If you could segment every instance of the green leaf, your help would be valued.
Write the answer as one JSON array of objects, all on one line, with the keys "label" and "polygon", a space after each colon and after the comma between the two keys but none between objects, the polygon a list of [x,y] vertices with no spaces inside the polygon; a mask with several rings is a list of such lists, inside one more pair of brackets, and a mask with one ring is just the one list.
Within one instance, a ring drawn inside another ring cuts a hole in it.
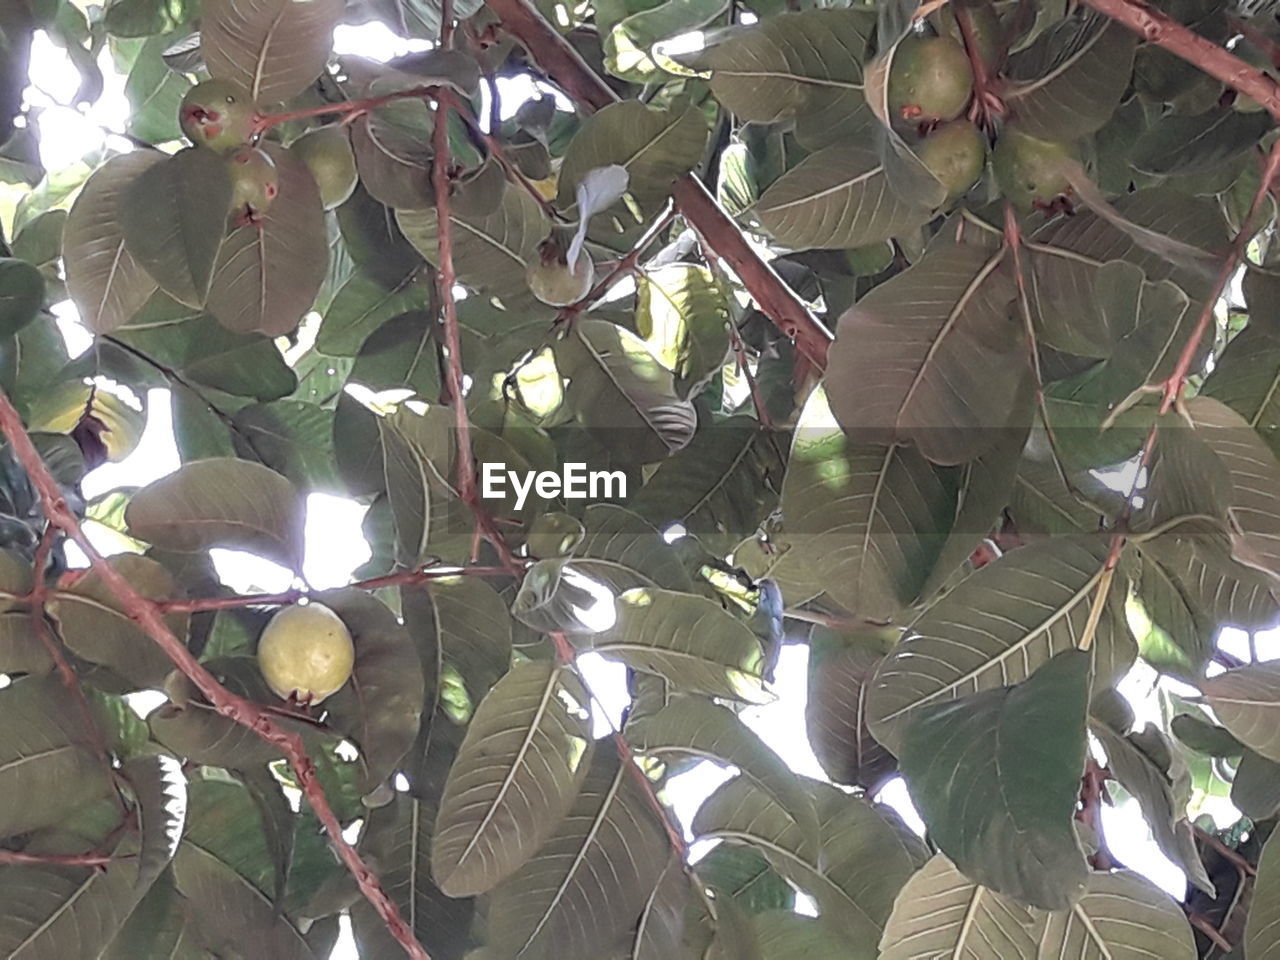
[{"label": "green leaf", "polygon": [[0,258],[0,336],[12,335],[35,319],[44,303],[45,281],[38,269],[27,261],[11,258]]},{"label": "green leaf", "polygon": [[628,506],[651,522],[662,525],[676,521],[709,545],[722,543],[728,548],[756,530],[777,504],[785,469],[785,442],[753,418],[741,415],[701,425],[687,447],[662,462],[637,493],[629,491]]},{"label": "green leaf", "polygon": [[516,666],[490,692],[475,713],[445,786],[433,841],[432,872],[441,890],[453,897],[488,891],[517,870],[551,836],[569,809],[585,775],[591,746],[588,716],[589,697],[574,674],[547,663],[531,661]]},{"label": "green leaf", "polygon": [[128,917],[138,896],[136,888],[137,871],[129,861],[120,861],[100,871],[93,868],[41,865],[0,867],[0,896],[9,907],[0,923],[0,956],[47,959],[84,956],[83,949],[107,945]]},{"label": "green leaf", "polygon": [[632,668],[661,676],[681,690],[734,699],[759,700],[762,694],[759,678],[762,667],[762,654],[759,642],[744,621],[735,618],[718,604],[701,596],[639,586],[617,596],[617,620],[609,630],[591,637],[591,648],[608,659],[617,659]]},{"label": "green leaf", "polygon": [[692,405],[677,394],[673,377],[635,334],[605,320],[580,319],[565,337],[555,344],[554,355],[559,374],[569,380],[564,401],[579,422],[623,463],[648,463],[668,456],[689,444],[696,428],[696,415]]},{"label": "green leaf", "polygon": [[739,776],[722,786],[703,804],[694,819],[693,833],[698,838],[727,840],[757,848],[778,871],[815,900],[821,913],[829,918],[847,942],[849,960],[876,960],[878,943],[899,888],[927,858],[925,847],[891,811],[830,788],[819,790],[817,797],[822,854],[817,860],[806,855],[803,832],[792,816],[751,782]]},{"label": "green leaf", "polygon": [[1232,542],[1232,553],[1241,563],[1275,576],[1280,574],[1280,462],[1262,440],[1238,414],[1211,397],[1196,397],[1186,403],[1186,411],[1204,444],[1220,458],[1230,476],[1227,516]]},{"label": "green leaf", "polygon": [[489,945],[512,956],[538,956],[556,954],[577,957],[597,957],[631,930],[657,885],[670,856],[665,830],[635,778],[636,769],[613,750],[597,750],[573,806],[535,857],[493,891],[488,924]]},{"label": "green leaf", "polygon": [[1060,22],[1040,37],[1034,45],[1012,57],[1007,68],[1011,82],[1005,98],[1021,132],[1043,140],[1072,140],[1097,131],[1110,118],[1130,82],[1136,39],[1132,32],[1104,15],[1090,10]]},{"label": "green leaf", "polygon": [[605,23],[596,24],[604,36],[605,66],[611,74],[642,84],[660,75],[661,68],[651,58],[651,48],[659,41],[677,36],[706,25],[722,14],[726,6],[725,0],[667,0],[647,9],[642,9],[626,17],[605,32]]},{"label": "green leaf", "polygon": [[692,105],[676,103],[665,109],[653,109],[635,99],[609,105],[590,116],[582,125],[566,150],[559,173],[559,195],[561,204],[567,207],[575,203],[575,191],[579,182],[591,169],[616,164],[624,167],[630,176],[628,190],[642,209],[652,213],[669,197],[672,182],[695,167],[700,162],[707,137],[707,128],[702,113]]},{"label": "green leaf", "polygon": [[[360,851],[379,865],[379,874],[384,888],[396,903],[410,928],[433,958],[441,960],[458,960],[473,942],[470,929],[475,907],[472,898],[452,899],[440,891],[431,879],[430,864],[431,833],[434,822],[434,807],[405,794],[397,794],[392,803],[369,812],[367,827],[361,838]],[[391,956],[403,950],[390,936],[385,923],[369,903],[361,896],[351,907],[353,931],[362,956]]]},{"label": "green leaf", "polygon": [[930,210],[901,198],[891,187],[884,165],[872,151],[842,143],[826,147],[809,155],[771,184],[753,208],[765,230],[781,245],[793,248],[846,248],[874,244],[910,232],[930,219]]},{"label": "green leaf", "polygon": [[1022,328],[1010,311],[1015,289],[1004,267],[1004,252],[954,244],[931,252],[914,266],[876,288],[841,317],[829,356],[826,386],[835,418],[854,440],[869,442],[912,441],[930,461],[947,464],[961,463],[982,454],[1002,438],[999,427],[1016,422],[1030,401],[1024,390],[1027,370]]},{"label": "green leaf", "polygon": [[[277,165],[279,193],[259,223],[237,227],[223,242],[209,290],[207,307],[223,326],[238,333],[259,332],[274,336],[292,333],[312,305],[325,278],[329,260],[322,203],[318,189],[305,163],[285,149],[269,142],[262,147]],[[294,8],[331,6],[333,0],[312,0],[304,5],[284,0]],[[279,4],[279,0],[222,0],[227,3]]]},{"label": "green leaf", "polygon": [[825,590],[832,599],[867,619],[887,620],[916,598],[946,537],[956,500],[932,466],[911,447],[852,443],[832,418],[823,396],[815,393],[806,405],[795,433],[780,503],[789,540],[802,568],[800,579],[811,586],[813,597]]},{"label": "green leaf", "polygon": [[816,958],[845,956],[846,947],[842,939],[826,920],[804,916],[789,910],[776,910],[759,914],[752,918],[752,924],[758,943],[761,960],[812,960]]},{"label": "green leaf", "polygon": [[312,491],[340,492],[344,489],[336,473],[333,448],[333,412],[318,405],[294,400],[277,400],[272,402],[247,406],[238,411],[233,418],[237,438],[241,438],[254,458],[286,477],[300,488]]},{"label": "green leaf", "polygon": [[271,340],[260,334],[237,334],[218,326],[209,315],[178,303],[162,293],[157,293],[126,325],[114,331],[113,338],[171,368],[188,382],[243,397],[252,397],[265,402],[285,397],[297,388],[297,378]]},{"label": "green leaf", "polygon": [[911,796],[935,843],[964,874],[1000,893],[1045,909],[1065,909],[1082,897],[1087,879],[1087,866],[1072,823],[1085,756],[1090,657],[1084,651],[1068,650],[1057,655],[1017,685],[984,690],[951,702],[930,704],[918,710],[903,732],[899,759]]},{"label": "green leaf", "polygon": [[287,480],[267,467],[241,460],[218,458],[187,463],[174,473],[152,483],[137,492],[126,509],[125,518],[131,534],[167,551],[192,552],[218,546],[251,551],[296,570],[301,568],[304,545],[305,504],[296,488]]},{"label": "green leaf", "polygon": [[[504,186],[497,204],[487,214],[476,211],[467,215],[451,209],[451,220],[454,225],[455,263],[461,282],[499,299],[510,309],[537,304],[528,289],[525,277],[526,268],[536,255],[538,243],[547,235],[551,225],[538,203],[523,190]],[[438,262],[435,209],[397,211],[396,220],[405,237],[430,263]],[[545,313],[546,306],[537,305],[532,308]]]},{"label": "green leaf", "polygon": [[697,69],[711,72],[711,90],[725,108],[744,121],[772,124],[839,107],[849,114],[866,113],[862,65],[875,24],[874,16],[863,10],[815,9],[760,20],[758,24],[712,37],[702,52],[681,59]]},{"label": "green leaf", "polygon": [[1138,801],[1157,844],[1166,857],[1181,867],[1191,883],[1211,896],[1216,896],[1214,886],[1198,854],[1191,825],[1185,813],[1190,789],[1190,778],[1184,766],[1166,764],[1160,754],[1172,755],[1171,746],[1160,731],[1149,724],[1140,732],[1125,735],[1100,723],[1094,723],[1091,730],[1105,751],[1111,776]]},{"label": "green leaf", "polygon": [[[108,783],[105,770],[93,750],[79,712],[59,678],[28,678],[17,681],[0,691],[0,711],[6,720],[0,740],[0,839],[61,823],[75,810],[105,794]],[[0,873],[9,873],[14,867],[2,867]],[[76,871],[58,876],[79,875]]]},{"label": "green leaf", "polygon": [[1264,845],[1258,864],[1258,870],[1245,928],[1243,945],[1250,960],[1272,960],[1280,950],[1280,840],[1274,832]]},{"label": "green leaf", "polygon": [[1239,414],[1263,439],[1276,455],[1280,457],[1280,342],[1252,322],[1231,340],[1224,351],[1216,358],[1213,371],[1204,381],[1201,394],[1217,399]]},{"label": "green leaf", "polygon": [[138,885],[143,888],[150,886],[171,862],[177,850],[184,827],[187,804],[187,781],[180,764],[175,758],[165,755],[138,756],[123,765],[123,774],[129,783],[136,799],[141,841],[138,862]]},{"label": "green leaf", "polygon": [[214,960],[213,955],[206,951],[200,942],[191,919],[183,908],[182,900],[168,878],[163,878],[152,886],[147,894],[137,905],[123,925],[101,954],[101,960],[135,960],[139,957],[159,956],[169,960]]},{"label": "green leaf", "polygon": [[982,956],[1000,957],[1004,960],[1034,960],[1039,955],[1030,930],[1033,919],[1031,911],[1016,901],[970,880],[940,852],[906,882],[899,894],[880,943],[880,960],[911,960],[923,956],[977,957]]},{"label": "green leaf", "polygon": [[813,844],[806,848],[810,855],[815,854],[818,837],[817,822],[811,798],[805,793],[798,778],[772,750],[730,710],[702,697],[677,694],[659,711],[627,726],[627,740],[636,751],[663,762],[701,760],[737,767],[741,775],[754,781],[758,788],[776,798],[781,806],[795,815],[797,823]]},{"label": "green leaf", "polygon": [[1274,816],[1280,809],[1280,765],[1246,749],[1242,755],[1231,784],[1230,798],[1233,805],[1252,820],[1265,820]]},{"label": "green leaf", "polygon": [[642,274],[637,279],[636,330],[660,361],[677,375],[681,393],[687,395],[696,390],[724,364],[729,348],[726,328],[731,321],[728,289],[707,268],[688,264],[672,264]]},{"label": "green leaf", "polygon": [[[1131,234],[1126,234],[1091,211],[1082,210],[1072,217],[1053,220],[1036,230],[1027,241],[1033,276],[1028,292],[1039,340],[1055,348],[1080,356],[1108,358],[1116,341],[1129,329],[1114,329],[1091,294],[1097,271],[1104,263],[1120,258],[1140,266],[1149,282],[1171,279],[1191,298],[1190,315],[1198,316],[1205,298],[1212,292],[1210,277],[1141,247]],[[1166,236],[1190,247],[1210,252],[1221,250],[1227,242],[1225,220],[1216,204],[1203,198],[1191,197],[1163,186],[1139,191],[1118,198],[1112,206],[1125,219],[1158,236]],[[1131,313],[1120,316],[1127,323]]]},{"label": "green leaf", "polygon": [[1219,720],[1241,743],[1270,760],[1280,762],[1280,662],[1265,662],[1245,666],[1223,672],[1200,682],[1200,687]]},{"label": "green leaf", "polygon": [[428,287],[416,271],[408,273],[389,288],[378,279],[361,270],[355,270],[338,290],[325,315],[317,341],[317,349],[329,356],[356,356],[363,345],[393,319],[419,308],[428,300]]},{"label": "green leaf", "polygon": [[134,180],[164,159],[161,154],[151,151],[135,151],[112,159],[91,176],[70,211],[64,231],[63,249],[68,291],[78,308],[80,319],[93,333],[107,333],[124,324],[144,305],[157,288],[157,284],[127,248],[122,222],[124,192]]},{"label": "green leaf", "polygon": [[428,558],[431,533],[433,500],[448,497],[449,469],[452,423],[444,408],[432,407],[426,416],[419,416],[402,407],[390,416],[378,419],[378,432],[383,459],[383,474],[395,525],[397,558],[402,565],[414,567]]},{"label": "green leaf", "polygon": [[[1035,676],[1042,666],[1075,647],[1086,626],[1102,578],[1109,547],[1106,537],[1050,538],[1014,551],[978,570],[922,611],[905,636],[880,665],[868,696],[867,711],[871,729],[879,741],[896,751],[907,734],[914,716],[941,711],[946,702],[986,692],[992,693]],[[1099,688],[1123,673],[1133,660],[1132,642],[1120,616],[1119,603],[1113,598],[1108,600],[1095,630],[1089,659]]]},{"label": "green leaf", "polygon": [[[420,210],[431,206],[432,191],[431,180],[433,114],[423,99],[411,98],[392,102],[364,114],[351,125],[351,141],[361,181],[371,197],[388,207],[399,210]],[[398,84],[381,84],[376,81],[368,86],[367,95],[373,97],[393,92]]]},{"label": "green leaf", "polygon": [[811,636],[808,666],[808,694],[805,705],[806,728],[811,746],[824,771],[836,783],[860,786],[872,794],[896,771],[896,760],[872,735],[867,722],[867,699],[873,677],[887,647],[892,641],[893,632],[870,628],[845,636],[817,626]]},{"label": "green leaf", "polygon": [[349,379],[377,390],[401,388],[410,389],[420,398],[432,402],[440,395],[441,384],[439,351],[433,334],[434,320],[426,311],[416,310],[392,318],[371,334],[361,346]]},{"label": "green leaf", "polygon": [[1137,139],[1129,158],[1135,170],[1157,176],[1184,175],[1202,175],[1216,172],[1252,148],[1273,124],[1266,112],[1245,113],[1229,108],[1219,108],[1194,116],[1174,114],[1163,117]]},{"label": "green leaf", "polygon": [[[192,85],[185,75],[171,69],[161,56],[170,43],[166,37],[150,35],[161,31],[146,30],[143,35],[149,37],[142,45],[126,80],[125,94],[132,108],[127,127],[129,133],[146,142],[155,144],[176,140],[181,136],[179,121],[180,106],[183,98]],[[117,2],[109,8],[108,19],[122,5]]]},{"label": "green leaf", "polygon": [[722,843],[697,862],[695,869],[698,877],[717,894],[732,897],[744,911],[753,914],[769,911],[794,909],[796,893],[762,854],[750,847]]},{"label": "green leaf", "polygon": [[1155,956],[1172,960],[1194,960],[1198,955],[1190,927],[1181,908],[1172,898],[1141,875],[1130,871],[1091,874],[1084,896],[1068,910],[1039,916],[1032,932],[1040,946],[1040,956],[1102,956],[1122,960],[1138,960]]},{"label": "green leaf", "polygon": [[[138,688],[159,688],[173,668],[172,662],[129,613],[115,593],[93,569],[71,585],[54,592],[47,606],[63,640],[73,653],[87,661],[105,666]],[[108,563],[145,597],[157,600],[176,599],[182,594],[170,572],[154,560],[130,554],[122,554],[108,559]],[[187,637],[189,618],[187,614],[168,614],[164,621],[181,641]]]},{"label": "green leaf", "polygon": [[292,0],[204,0],[201,28],[201,50],[211,76],[239,81],[263,106],[292,98],[304,91],[324,70],[332,44],[332,31],[339,22],[345,7],[340,0],[310,0],[306,3],[297,3]]},{"label": "green leaf", "polygon": [[192,783],[188,828],[173,862],[175,884],[188,901],[201,905],[193,914],[203,940],[216,948],[265,953],[280,960],[317,960],[296,926],[275,908],[269,895],[275,873],[259,814],[248,792],[237,784],[208,780]]},{"label": "green leaf", "polygon": [[405,624],[422,655],[429,691],[444,684],[447,671],[456,670],[472,706],[479,703],[508,670],[511,664],[513,623],[502,598],[492,586],[477,577],[438,578],[420,586],[401,588],[401,605]]},{"label": "green leaf", "polygon": [[129,184],[120,200],[120,217],[128,250],[166,292],[183,304],[202,307],[209,293],[214,268],[223,240],[223,233],[231,205],[232,187],[225,159],[214,151],[192,147],[184,150],[147,169]]},{"label": "green leaf", "polygon": [[365,770],[363,789],[369,791],[388,778],[417,738],[422,707],[423,673],[418,651],[394,613],[377,598],[353,588],[321,593],[317,599],[338,614],[352,634],[356,657],[351,680],[328,701],[328,724],[354,741],[361,751]]}]

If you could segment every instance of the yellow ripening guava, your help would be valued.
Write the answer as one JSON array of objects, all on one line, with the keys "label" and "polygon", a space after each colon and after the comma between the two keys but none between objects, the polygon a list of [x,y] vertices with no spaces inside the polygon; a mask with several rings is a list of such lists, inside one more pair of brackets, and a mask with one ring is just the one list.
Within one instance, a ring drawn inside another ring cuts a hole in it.
[{"label": "yellow ripening guava", "polygon": [[351,634],[344,622],[329,607],[312,602],[282,608],[270,620],[260,636],[257,655],[260,669],[268,685],[277,696],[304,704],[319,703],[340,689],[352,675],[355,655]]}]

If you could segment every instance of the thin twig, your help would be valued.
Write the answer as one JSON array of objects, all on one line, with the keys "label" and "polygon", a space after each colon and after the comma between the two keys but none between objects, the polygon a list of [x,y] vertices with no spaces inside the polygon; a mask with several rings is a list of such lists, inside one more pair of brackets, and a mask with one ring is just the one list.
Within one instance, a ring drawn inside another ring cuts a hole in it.
[{"label": "thin twig", "polygon": [[757,418],[764,429],[771,430],[776,428],[760,390],[756,379],[750,368],[745,345],[735,323],[729,321],[728,328],[730,341],[738,367],[746,381],[757,413]]},{"label": "thin twig", "polygon": [[[1173,371],[1161,386],[1162,397],[1158,412],[1161,417],[1170,411],[1180,399],[1201,344],[1214,322],[1216,305],[1239,266],[1252,235],[1256,219],[1280,171],[1280,140],[1272,146],[1250,207],[1237,234],[1224,257],[1215,281],[1197,321],[1180,354]],[[1150,467],[1157,443],[1160,422],[1158,418],[1148,432],[1139,456],[1133,482],[1116,521],[1106,565],[1107,569],[1114,569],[1118,563],[1126,540],[1127,526],[1134,507],[1138,484],[1144,472]]]},{"label": "thin twig", "polygon": [[279,726],[259,705],[227,691],[166,624],[161,608],[140,593],[120,571],[109,564],[88,538],[35,447],[7,393],[0,389],[0,426],[39,495],[46,518],[80,547],[103,583],[119,600],[124,611],[164,652],[219,713],[244,726],[281,751],[291,765],[300,788],[325,829],[337,853],[357,881],[358,886],[385,923],[389,932],[414,960],[430,960],[376,876],[353,847],[343,838],[343,827],[328,800],[300,736]]},{"label": "thin twig", "polygon": [[[816,370],[824,370],[832,334],[813,315],[808,307],[749,243],[741,230],[694,174],[686,174],[675,182],[673,195],[677,207],[710,248],[714,249],[740,279],[761,310],[787,336],[795,340],[797,350]],[[528,0],[484,0],[492,13],[498,17],[504,29],[519,41],[551,79],[574,98],[581,110],[596,111],[619,100],[611,88],[594,72],[568,40],[557,31]]]},{"label": "thin twig", "polygon": [[[278,606],[296,603],[314,595],[314,591],[298,589],[275,593],[264,593],[205,598],[186,598],[155,601],[163,611],[188,613],[234,609],[255,606]],[[349,588],[370,591],[393,586],[410,585],[434,580],[465,576],[496,577],[510,576],[508,567],[478,566],[457,567],[445,565],[417,568],[376,577],[348,584]]]},{"label": "thin twig", "polygon": [[0,865],[46,865],[69,866],[104,867],[113,862],[130,858],[126,855],[117,856],[95,852],[81,854],[60,855],[54,854],[31,854],[20,852],[0,850]]},{"label": "thin twig", "polygon": [[672,204],[668,204],[661,215],[649,226],[629,252],[622,257],[607,274],[594,284],[587,294],[576,302],[560,309],[553,322],[553,327],[559,327],[572,319],[598,302],[622,279],[636,270],[640,259],[647,248],[654,241],[676,216],[676,212]]}]

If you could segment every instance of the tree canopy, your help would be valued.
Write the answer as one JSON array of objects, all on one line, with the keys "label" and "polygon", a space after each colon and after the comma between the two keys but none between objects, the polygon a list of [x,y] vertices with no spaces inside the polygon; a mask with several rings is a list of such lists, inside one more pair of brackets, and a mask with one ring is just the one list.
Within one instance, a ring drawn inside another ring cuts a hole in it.
[{"label": "tree canopy", "polygon": [[[1280,338],[1277,324],[1280,19],[1269,5],[1186,0],[202,0],[6,0],[0,11],[0,956],[9,960],[327,960],[347,923],[360,960],[788,960],[1280,958],[1280,661],[1270,659],[1280,608]],[[71,167],[44,169],[49,133],[29,84],[33,58],[59,47],[80,79],[70,108],[90,106],[122,80],[128,121]],[[302,577],[310,494],[357,502],[371,558],[337,589],[315,589]],[[166,403],[179,466],[154,482],[86,495],[85,477],[129,458]],[[1136,804],[1157,848],[1188,880],[1180,900],[1111,849],[1103,809]],[[825,776],[803,776],[741,717],[774,697],[804,698],[804,734]],[[228,549],[276,563],[294,579],[281,594],[232,589],[210,551]],[[673,778],[709,760],[728,777],[682,822]],[[334,39],[359,26],[398,45],[395,55],[355,56]],[[777,683],[785,645],[806,647],[807,690]],[[625,690],[594,685],[585,654],[625,666]],[[1141,716],[1119,690],[1134,675],[1159,678]],[[900,781],[913,808],[882,802]]]}]

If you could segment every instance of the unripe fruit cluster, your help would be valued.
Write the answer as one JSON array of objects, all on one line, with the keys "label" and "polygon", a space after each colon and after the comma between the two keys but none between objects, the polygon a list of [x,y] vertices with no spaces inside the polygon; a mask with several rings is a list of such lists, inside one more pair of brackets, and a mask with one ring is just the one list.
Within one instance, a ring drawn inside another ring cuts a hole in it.
[{"label": "unripe fruit cluster", "polygon": [[[890,61],[885,92],[890,121],[910,140],[917,157],[945,188],[947,203],[967,193],[981,177],[987,158],[988,138],[965,114],[974,95],[974,71],[956,15],[949,4],[933,17],[938,34],[911,34],[898,44]],[[1078,156],[1073,144],[1042,141],[1018,130],[1016,118],[1002,127],[992,155],[993,174],[1002,194],[1020,208],[1047,207],[1071,190],[1065,167]],[[968,41],[985,70],[995,72],[1002,54],[1001,23],[989,3],[966,2]]]},{"label": "unripe fruit cluster", "polygon": [[[183,132],[197,148],[212,150],[228,157],[228,173],[232,187],[232,215],[237,223],[258,222],[269,210],[279,192],[278,170],[270,155],[253,144],[261,114],[258,105],[249,91],[235,81],[215,78],[195,85],[187,93],[180,106],[179,119]],[[342,127],[326,127],[306,133],[291,146],[291,151],[305,162],[319,187],[326,210],[338,206],[350,196],[357,184],[357,171],[349,138]]]}]

